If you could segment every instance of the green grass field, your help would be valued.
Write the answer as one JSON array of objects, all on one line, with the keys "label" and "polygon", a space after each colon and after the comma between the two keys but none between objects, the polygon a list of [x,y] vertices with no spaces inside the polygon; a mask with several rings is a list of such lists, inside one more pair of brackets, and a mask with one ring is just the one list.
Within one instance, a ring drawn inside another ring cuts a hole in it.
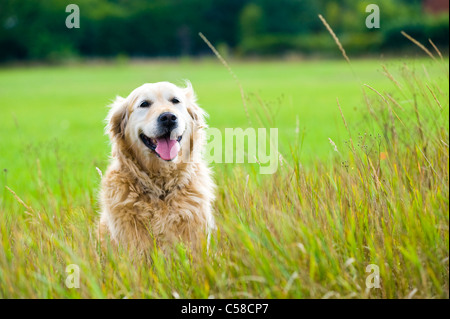
[{"label": "green grass field", "polygon": [[[59,155],[71,160],[71,165],[79,163],[89,171],[83,171],[83,175],[95,176],[94,164],[103,168],[109,148],[103,129],[107,106],[116,95],[127,96],[135,87],[148,82],[166,81],[182,84],[183,79],[190,79],[198,95],[200,105],[210,114],[209,125],[221,129],[248,126],[239,89],[227,70],[216,60],[199,62],[160,62],[132,65],[87,65],[68,67],[45,67],[9,69],[0,70],[0,93],[1,105],[0,134],[9,138],[2,138],[0,145],[1,157],[0,167],[9,169],[9,180],[26,180],[27,173],[21,169],[30,160],[30,156],[23,156],[24,152],[33,152],[36,146],[40,151],[32,156],[47,164],[47,156],[53,156],[55,152],[44,152],[43,148],[54,148],[55,143],[64,150]],[[261,108],[259,99],[272,110],[273,127],[279,127],[281,151],[288,152],[297,124],[304,135],[304,142],[300,161],[308,163],[317,160],[326,160],[333,154],[328,139],[341,143],[347,138],[336,101],[338,97],[347,120],[354,126],[355,132],[363,132],[367,129],[359,123],[366,109],[361,91],[361,84],[366,83],[380,91],[390,89],[391,83],[383,74],[382,65],[386,65],[394,75],[401,74],[402,62],[393,60],[363,60],[353,62],[354,74],[345,61],[270,62],[262,63],[237,63],[232,66],[249,98],[249,107]],[[446,81],[445,74],[439,74],[440,68],[427,59],[409,60],[407,64],[420,71],[427,66],[430,76],[435,76],[439,84]],[[48,164],[53,166],[54,162],[50,157]],[[251,124],[258,126],[255,118]],[[405,99],[398,103],[409,103]]]},{"label": "green grass field", "polygon": [[[5,68],[0,70],[0,243],[0,297],[60,298],[65,297],[235,298],[240,297],[285,298],[407,298],[449,298],[448,193],[448,62],[421,58],[405,60],[355,60],[349,65],[344,61],[236,62],[231,65],[247,95],[252,122],[256,127],[259,119],[256,111],[266,106],[270,115],[262,119],[265,125],[279,128],[279,151],[284,157],[276,174],[265,176],[258,175],[257,165],[212,165],[219,185],[215,210],[219,231],[213,242],[209,253],[194,261],[181,245],[169,258],[154,250],[150,261],[131,260],[126,251],[101,253],[95,234],[98,207],[96,199],[100,178],[95,167],[106,170],[110,147],[103,130],[108,103],[117,95],[127,96],[135,87],[147,82],[168,81],[181,84],[183,79],[190,79],[197,93],[200,105],[210,114],[209,126],[219,128],[248,126],[238,86],[225,68],[215,60],[104,64],[24,68]],[[69,289],[64,284],[67,264],[77,264],[82,268],[80,289]],[[376,264],[380,270],[381,288],[366,289],[366,266]],[[340,102],[348,128],[344,124],[335,98]],[[337,145],[338,153],[330,143],[329,137]]]}]

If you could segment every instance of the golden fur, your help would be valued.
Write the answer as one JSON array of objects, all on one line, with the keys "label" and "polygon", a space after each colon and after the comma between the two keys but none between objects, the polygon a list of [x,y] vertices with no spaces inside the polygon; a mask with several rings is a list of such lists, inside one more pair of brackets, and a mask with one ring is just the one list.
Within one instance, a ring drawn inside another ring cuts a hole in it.
[{"label": "golden fur", "polygon": [[[101,236],[108,234],[114,243],[145,253],[156,245],[165,249],[180,240],[197,249],[215,225],[211,207],[214,197],[214,185],[210,170],[201,157],[205,142],[205,112],[197,106],[192,86],[188,82],[186,88],[180,88],[168,82],[161,82],[152,84],[146,84],[136,89],[126,98],[117,97],[108,114],[106,129],[112,144],[111,162],[102,180],[100,193],[101,215],[99,223],[99,231]],[[139,138],[139,130],[151,130],[156,116],[167,111],[173,112],[179,117],[184,129],[179,154],[173,161],[165,161],[149,150]],[[151,99],[153,104],[147,109],[138,108],[142,99]],[[180,103],[176,105],[170,104],[170,98],[176,96]]]}]

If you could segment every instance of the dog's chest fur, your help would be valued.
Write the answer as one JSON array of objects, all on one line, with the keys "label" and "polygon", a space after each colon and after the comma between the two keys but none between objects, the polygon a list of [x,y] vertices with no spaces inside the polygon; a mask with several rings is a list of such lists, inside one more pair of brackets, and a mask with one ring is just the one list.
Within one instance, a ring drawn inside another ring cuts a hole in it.
[{"label": "dog's chest fur", "polygon": [[[177,170],[171,175],[158,174],[148,175],[144,178],[140,172],[133,172],[120,166],[113,165],[107,172],[103,180],[101,198],[103,209],[101,221],[108,229],[114,241],[121,243],[127,243],[142,249],[152,245],[154,239],[160,246],[180,240],[196,245],[209,228],[213,227],[213,221],[210,204],[212,200],[211,182],[207,179],[208,175],[207,168],[196,164],[185,167],[181,170]],[[204,181],[206,177],[206,183],[196,183],[196,179]]]}]

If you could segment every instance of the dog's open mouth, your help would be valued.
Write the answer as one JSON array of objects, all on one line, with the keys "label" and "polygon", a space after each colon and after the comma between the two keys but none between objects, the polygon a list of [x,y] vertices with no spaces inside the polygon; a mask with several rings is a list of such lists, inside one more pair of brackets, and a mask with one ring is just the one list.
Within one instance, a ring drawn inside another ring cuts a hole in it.
[{"label": "dog's open mouth", "polygon": [[170,132],[164,135],[156,138],[151,138],[142,133],[141,132],[140,137],[143,142],[147,147],[158,155],[162,159],[166,161],[170,161],[174,159],[178,154],[180,150],[180,142],[183,136],[179,136],[176,140],[170,140]]}]

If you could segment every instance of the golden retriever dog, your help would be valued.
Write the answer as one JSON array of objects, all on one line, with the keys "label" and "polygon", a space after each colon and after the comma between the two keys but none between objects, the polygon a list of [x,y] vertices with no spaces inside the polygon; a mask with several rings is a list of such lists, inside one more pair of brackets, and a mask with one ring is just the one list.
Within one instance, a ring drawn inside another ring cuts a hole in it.
[{"label": "golden retriever dog", "polygon": [[201,155],[206,141],[205,130],[205,112],[196,104],[196,96],[190,83],[184,88],[165,82],[145,84],[135,89],[127,98],[117,97],[111,106],[107,119],[107,129],[112,145],[111,162],[102,179],[100,194],[101,214],[99,224],[100,237],[109,234],[112,242],[144,253],[156,245],[164,250],[180,240],[197,251],[215,226],[212,211],[215,184],[212,179],[210,170]]}]

